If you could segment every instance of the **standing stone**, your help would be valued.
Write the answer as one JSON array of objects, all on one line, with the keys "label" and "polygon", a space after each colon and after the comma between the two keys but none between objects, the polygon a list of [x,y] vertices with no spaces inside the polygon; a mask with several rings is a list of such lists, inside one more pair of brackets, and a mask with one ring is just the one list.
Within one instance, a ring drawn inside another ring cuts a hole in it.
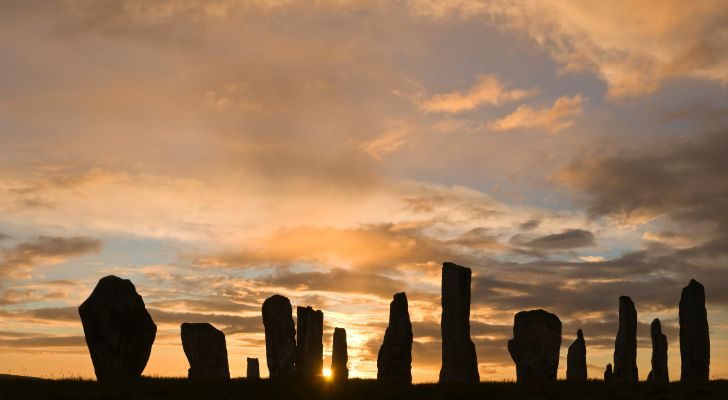
[{"label": "standing stone", "polygon": [[217,329],[208,323],[183,323],[181,326],[181,334],[183,349],[190,365],[188,372],[188,378],[200,380],[225,380],[230,379],[229,368],[225,336],[223,332]]},{"label": "standing stone", "polygon": [[311,307],[297,307],[298,330],[297,335],[296,359],[295,370],[297,375],[304,376],[321,376],[323,365],[323,312],[319,310],[315,310]]},{"label": "standing stone", "polygon": [[100,280],[91,294],[78,309],[97,380],[135,378],[140,377],[149,359],[157,328],[146,309],[142,298],[136,291],[131,281],[114,276],[106,276]]},{"label": "standing stone", "polygon": [[652,369],[648,376],[648,381],[656,383],[668,383],[669,381],[667,358],[668,344],[666,336],[662,333],[660,320],[655,318],[651,324],[652,355],[651,362]]},{"label": "standing stone", "polygon": [[562,329],[560,319],[555,315],[540,309],[539,310],[523,311],[516,314],[514,320],[514,338],[508,341],[508,350],[516,365],[518,382],[544,381],[555,381],[557,376]]},{"label": "standing stone", "polygon": [[567,364],[566,379],[569,381],[587,381],[587,375],[586,352],[586,346],[582,331],[580,328],[577,332],[577,339],[569,346],[567,356]]},{"label": "standing stone", "polygon": [[344,381],[348,379],[348,374],[349,374],[347,366],[348,358],[347,343],[346,332],[344,328],[337,328],[334,329],[333,340],[333,346],[331,364],[331,372],[335,381]]},{"label": "standing stone", "polygon": [[266,350],[266,356],[269,372],[269,376],[273,378],[289,376],[293,373],[296,347],[296,334],[294,322],[292,316],[292,308],[289,299],[283,296],[275,295],[264,301],[262,308],[262,313],[265,332]]},{"label": "standing stone", "polygon": [[709,330],[705,305],[705,293],[703,285],[693,279],[683,288],[679,305],[681,368],[681,380],[704,381],[709,381],[710,349]]},{"label": "standing stone", "polygon": [[247,379],[252,380],[260,380],[260,375],[259,362],[257,358],[247,358],[247,371],[246,375]]},{"label": "standing stone", "polygon": [[454,383],[479,382],[479,376],[477,358],[475,347],[470,337],[470,326],[469,322],[471,295],[471,269],[451,263],[445,262],[442,268],[442,281],[441,285],[442,297],[442,315],[441,324],[442,346],[442,364],[439,377],[440,383]]},{"label": "standing stone", "polygon": [[604,374],[604,381],[607,382],[612,381],[613,379],[613,374],[612,365],[613,364],[609,363],[606,368]]},{"label": "standing stone", "polygon": [[637,325],[637,312],[635,306],[630,297],[622,295],[619,299],[619,328],[615,343],[614,358],[614,371],[613,378],[615,381],[630,382],[638,382],[638,371],[636,363],[637,351],[637,341],[636,337]]},{"label": "standing stone", "polygon": [[412,326],[410,320],[408,309],[408,303],[406,295],[403,291],[394,295],[393,300],[390,305],[389,324],[385,333],[383,343],[378,353],[377,366],[378,370],[377,377],[378,380],[386,383],[403,384],[411,384],[412,380],[411,371],[411,363],[412,359],[411,354],[413,339]]}]

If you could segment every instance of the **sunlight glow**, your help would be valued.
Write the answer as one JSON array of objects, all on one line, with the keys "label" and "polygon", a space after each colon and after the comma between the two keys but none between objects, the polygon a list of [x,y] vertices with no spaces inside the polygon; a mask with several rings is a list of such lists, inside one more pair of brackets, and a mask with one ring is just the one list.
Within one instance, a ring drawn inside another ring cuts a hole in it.
[{"label": "sunlight glow", "polygon": [[323,368],[322,370],[322,374],[325,379],[329,380],[331,379],[333,374],[332,373],[331,369],[327,368]]}]

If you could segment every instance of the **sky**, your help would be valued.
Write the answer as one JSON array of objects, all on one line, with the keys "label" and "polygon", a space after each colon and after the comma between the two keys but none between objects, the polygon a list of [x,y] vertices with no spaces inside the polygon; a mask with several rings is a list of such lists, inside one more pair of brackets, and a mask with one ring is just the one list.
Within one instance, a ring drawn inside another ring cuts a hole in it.
[{"label": "sky", "polygon": [[415,382],[436,382],[440,366],[440,283],[442,262],[449,261],[472,268],[471,330],[482,380],[515,380],[515,367],[506,349],[516,311],[543,308],[560,316],[563,332],[559,377],[565,378],[566,349],[582,328],[586,340],[589,378],[600,378],[614,351],[619,295],[631,296],[638,310],[638,367],[641,380],[650,372],[649,323],[659,317],[669,342],[669,377],[680,378],[678,303],[681,290],[693,277],[705,285],[712,351],[711,378],[728,378],[728,8],[724,0],[589,1],[369,0],[58,0],[0,0],[0,373],[94,378],[77,309],[101,277],[111,274],[132,280],[159,329],[145,376],[186,376],[188,367],[179,338],[181,322],[209,322],[225,332],[232,376],[245,376],[245,357],[259,357],[262,376],[268,376],[260,305],[273,293],[288,296],[294,306],[311,306],[324,312],[324,366],[329,366],[333,327],[347,329],[350,377],[376,378],[376,356],[384,334],[393,293],[407,292],[414,335],[412,373]]}]

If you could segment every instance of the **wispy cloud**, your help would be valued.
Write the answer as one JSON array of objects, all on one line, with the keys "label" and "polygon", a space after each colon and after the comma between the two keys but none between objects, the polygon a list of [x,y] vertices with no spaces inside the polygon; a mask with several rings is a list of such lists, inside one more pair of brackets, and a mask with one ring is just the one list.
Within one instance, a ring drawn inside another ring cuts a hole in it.
[{"label": "wispy cloud", "polygon": [[386,155],[395,151],[408,142],[410,132],[410,128],[407,123],[400,121],[389,122],[389,127],[381,133],[372,139],[362,143],[359,147],[362,151],[376,160],[380,160]]},{"label": "wispy cloud", "polygon": [[457,91],[439,94],[433,96],[421,102],[420,105],[421,110],[430,113],[457,113],[472,110],[482,105],[492,105],[496,106],[505,103],[519,100],[534,95],[537,91],[534,89],[509,89],[507,85],[503,83],[494,75],[489,74],[479,77],[474,86],[462,92]]},{"label": "wispy cloud", "polygon": [[512,113],[498,120],[492,122],[488,125],[489,129],[496,131],[504,131],[516,129],[528,129],[533,128],[540,129],[544,129],[552,133],[556,133],[573,125],[574,121],[572,118],[582,113],[582,104],[584,99],[580,94],[572,97],[561,97],[556,100],[551,107],[545,108],[536,108],[529,106],[520,106]]}]

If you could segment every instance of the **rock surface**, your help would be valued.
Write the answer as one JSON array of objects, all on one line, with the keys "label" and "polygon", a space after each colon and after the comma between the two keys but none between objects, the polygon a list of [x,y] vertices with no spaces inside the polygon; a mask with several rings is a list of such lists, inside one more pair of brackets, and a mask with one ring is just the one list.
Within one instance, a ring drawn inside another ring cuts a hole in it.
[{"label": "rock surface", "polygon": [[586,352],[586,346],[582,331],[580,328],[577,332],[577,339],[569,346],[567,356],[567,364],[566,379],[569,381],[587,381],[587,375]]},{"label": "rock surface", "polygon": [[651,324],[652,355],[651,362],[652,369],[648,376],[648,381],[656,383],[669,383],[668,366],[668,352],[668,344],[667,337],[662,333],[660,320],[655,318]]},{"label": "rock surface", "polygon": [[614,367],[613,380],[624,382],[638,382],[638,371],[636,363],[637,351],[637,312],[635,306],[630,297],[622,295],[619,299],[619,327],[617,336],[615,341],[614,360]]},{"label": "rock surface", "polygon": [[266,351],[266,358],[270,377],[274,378],[293,375],[294,366],[296,347],[296,332],[294,322],[292,316],[292,308],[289,299],[283,296],[275,295],[263,301],[262,312],[265,333]]},{"label": "rock surface", "polygon": [[612,381],[613,379],[613,374],[612,365],[611,363],[607,365],[607,366],[604,373],[604,381],[607,382]]},{"label": "rock surface", "polygon": [[337,381],[347,380],[349,372],[347,366],[348,360],[348,356],[346,332],[344,328],[337,328],[334,329],[333,340],[333,345],[331,363],[331,370],[334,380]]},{"label": "rock surface", "polygon": [[475,347],[470,337],[470,331],[471,273],[470,269],[453,263],[445,262],[442,268],[442,281],[441,285],[442,297],[442,315],[441,324],[442,346],[442,364],[439,377],[441,383],[458,382],[456,383],[479,382],[479,376],[477,358]]},{"label": "rock surface", "polygon": [[522,311],[515,315],[513,328],[514,336],[508,343],[508,350],[516,365],[517,377],[517,382],[546,381],[555,381],[557,375],[562,329],[560,319],[556,315],[540,310]]},{"label": "rock surface", "polygon": [[142,298],[136,291],[131,281],[114,276],[106,276],[100,280],[88,299],[84,301],[78,310],[97,379],[101,380],[112,379],[126,379],[140,377],[148,361],[155,338],[157,328],[146,309]]},{"label": "rock surface", "polygon": [[377,375],[377,379],[382,382],[398,384],[411,384],[412,380],[411,371],[411,355],[413,338],[411,321],[409,317],[407,295],[403,292],[394,295],[393,300],[390,304],[389,324],[385,333],[383,343],[378,353],[377,366],[378,370]]},{"label": "rock surface", "polygon": [[681,380],[690,381],[705,381],[709,380],[710,348],[709,330],[705,305],[705,291],[703,285],[692,279],[682,291],[679,307],[680,341],[681,365]]},{"label": "rock surface", "polygon": [[190,365],[188,372],[188,379],[205,380],[223,380],[230,379],[229,366],[226,346],[226,342],[224,333],[208,323],[183,323],[181,326],[181,334],[183,349]]},{"label": "rock surface", "polygon": [[247,358],[247,367],[246,378],[252,380],[256,380],[260,379],[259,359],[255,358]]},{"label": "rock surface", "polygon": [[311,307],[297,307],[297,316],[298,324],[295,371],[297,375],[304,376],[321,376],[323,367],[323,312],[319,310],[315,310]]}]

